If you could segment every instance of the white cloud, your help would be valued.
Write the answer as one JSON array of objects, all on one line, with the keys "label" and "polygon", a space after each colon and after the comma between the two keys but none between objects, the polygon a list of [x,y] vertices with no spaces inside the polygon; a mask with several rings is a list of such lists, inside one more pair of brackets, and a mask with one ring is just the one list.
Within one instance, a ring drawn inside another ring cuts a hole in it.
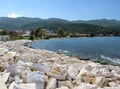
[{"label": "white cloud", "polygon": [[20,15],[13,12],[13,13],[8,14],[7,17],[12,18],[16,18],[20,17]]}]

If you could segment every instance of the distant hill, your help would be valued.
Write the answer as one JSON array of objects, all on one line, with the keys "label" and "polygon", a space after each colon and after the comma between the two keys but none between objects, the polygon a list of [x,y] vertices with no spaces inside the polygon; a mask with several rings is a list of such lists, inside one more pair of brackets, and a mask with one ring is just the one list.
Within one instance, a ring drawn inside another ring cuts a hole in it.
[{"label": "distant hill", "polygon": [[32,23],[35,22],[39,21],[42,19],[36,18],[30,18],[26,17],[12,18],[4,17],[0,17],[0,28],[8,30],[14,30],[26,24]]},{"label": "distant hill", "polygon": [[118,20],[113,20],[101,19],[97,19],[99,20],[95,20],[81,21],[82,20],[75,21],[71,21],[74,23],[85,23],[90,24],[97,25],[105,27],[120,27],[120,21]]},{"label": "distant hill", "polygon": [[120,33],[120,21],[116,20],[110,20],[104,19],[96,20],[80,21],[82,20],[74,21],[70,21],[62,19],[54,18],[45,19],[35,18],[22,17],[16,18],[0,17],[0,29],[5,29],[9,31],[16,30],[36,30],[38,28],[45,28],[52,31],[56,31],[57,27],[61,27],[66,31],[76,32],[87,33],[95,33],[93,34],[98,33],[100,34],[105,33],[107,34],[112,33]]}]

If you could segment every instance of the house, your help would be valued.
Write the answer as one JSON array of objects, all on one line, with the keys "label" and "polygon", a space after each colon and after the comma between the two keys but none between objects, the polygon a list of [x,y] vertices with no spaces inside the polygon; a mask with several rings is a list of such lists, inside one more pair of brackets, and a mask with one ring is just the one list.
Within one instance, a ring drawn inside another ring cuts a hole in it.
[{"label": "house", "polygon": [[29,37],[31,33],[32,32],[28,30],[26,31],[21,35],[24,37]]},{"label": "house", "polygon": [[11,31],[10,34],[12,36],[22,35],[23,33],[23,31],[19,30],[13,30],[15,31]]},{"label": "house", "polygon": [[10,36],[8,35],[0,35],[0,41],[6,41],[10,39]]}]

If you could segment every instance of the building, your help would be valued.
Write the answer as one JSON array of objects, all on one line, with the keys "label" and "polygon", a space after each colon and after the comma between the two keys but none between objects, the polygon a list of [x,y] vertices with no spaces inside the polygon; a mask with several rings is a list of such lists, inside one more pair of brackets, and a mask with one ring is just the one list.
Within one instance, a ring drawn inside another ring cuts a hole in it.
[{"label": "building", "polygon": [[31,33],[32,32],[28,30],[26,31],[21,35],[24,37],[29,37]]},{"label": "building", "polygon": [[0,35],[0,41],[6,41],[10,39],[10,36],[8,35]]}]

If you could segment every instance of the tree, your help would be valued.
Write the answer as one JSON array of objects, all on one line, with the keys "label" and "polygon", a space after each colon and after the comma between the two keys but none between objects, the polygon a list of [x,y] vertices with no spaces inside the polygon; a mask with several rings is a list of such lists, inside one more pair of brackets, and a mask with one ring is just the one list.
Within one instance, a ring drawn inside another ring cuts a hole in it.
[{"label": "tree", "polygon": [[64,29],[60,27],[58,27],[56,32],[58,37],[63,37],[64,35]]},{"label": "tree", "polygon": [[8,35],[9,33],[5,30],[1,30],[0,33],[0,35]]},{"label": "tree", "polygon": [[34,40],[34,36],[32,35],[30,35],[29,40]]},{"label": "tree", "polygon": [[35,36],[38,37],[40,37],[41,38],[46,36],[46,30],[44,29],[38,28],[35,32]]}]

